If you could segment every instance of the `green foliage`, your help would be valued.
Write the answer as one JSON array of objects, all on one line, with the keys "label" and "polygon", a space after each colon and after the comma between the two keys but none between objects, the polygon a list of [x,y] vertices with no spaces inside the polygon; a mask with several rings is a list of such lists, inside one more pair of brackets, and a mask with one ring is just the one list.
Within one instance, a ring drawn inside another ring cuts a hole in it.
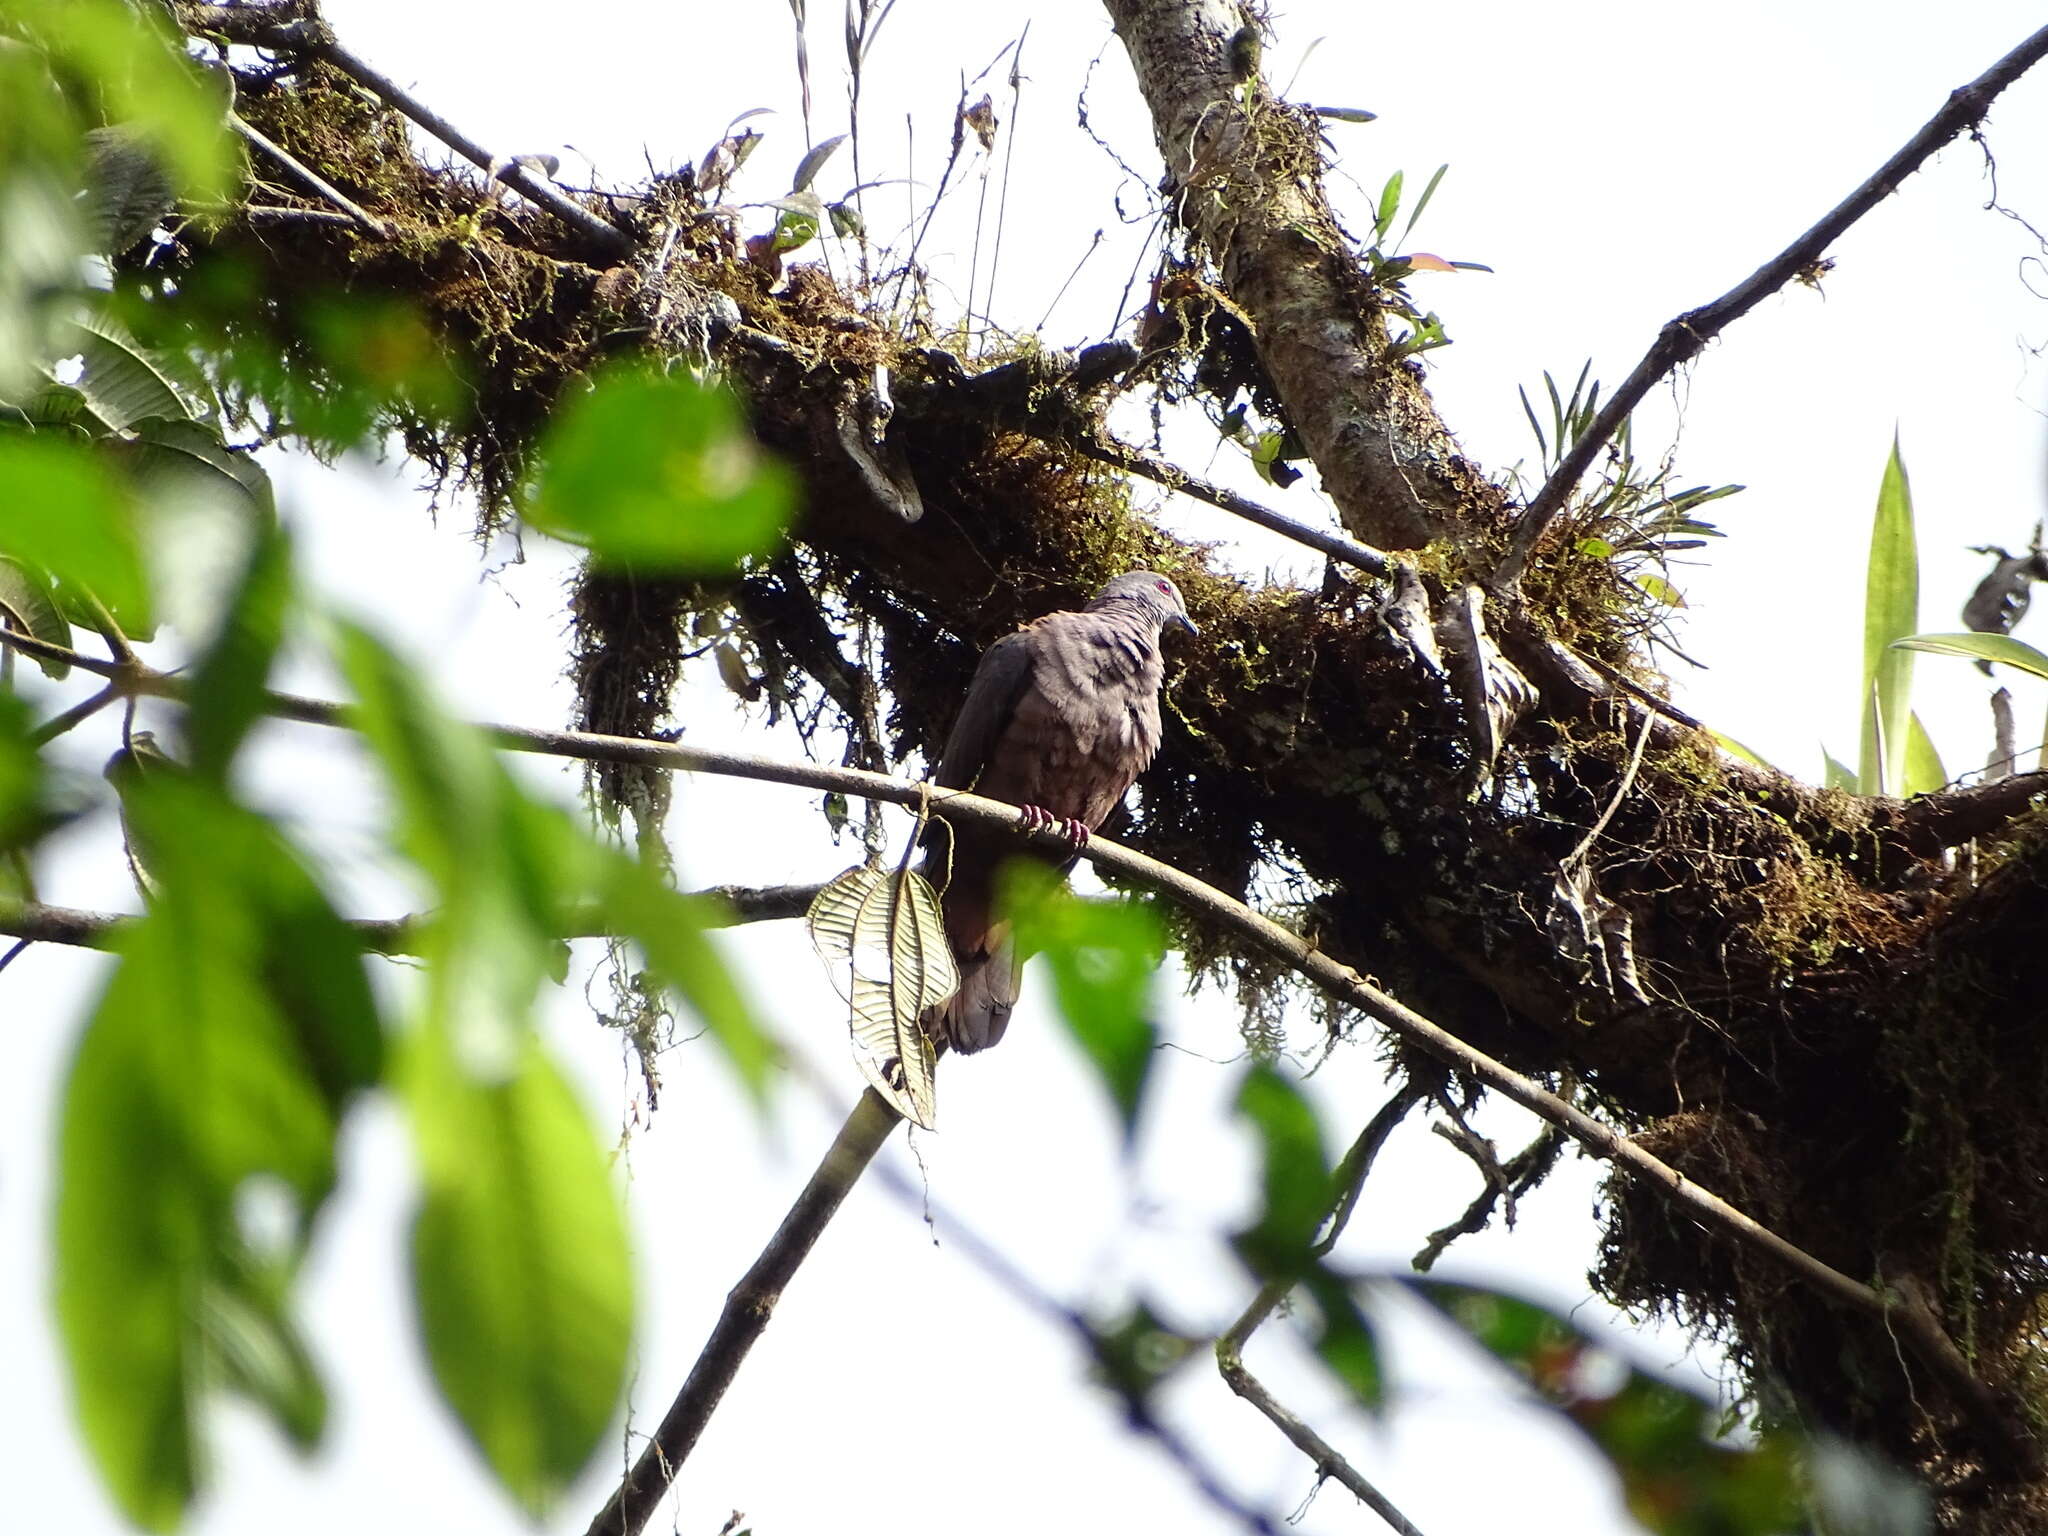
[{"label": "green foliage", "polygon": [[90,446],[42,433],[24,435],[0,430],[0,503],[10,510],[0,534],[0,551],[37,570],[56,574],[59,592],[89,592],[100,599],[130,634],[146,633],[150,623],[150,597],[139,546],[133,497]]},{"label": "green foliage", "polygon": [[1314,1239],[1332,1212],[1337,1190],[1320,1121],[1304,1095],[1270,1065],[1258,1062],[1247,1073],[1240,1086],[1236,1109],[1258,1136],[1262,1168],[1262,1210],[1258,1221],[1233,1239],[1239,1255],[1263,1283],[1300,1287],[1314,1303],[1316,1315],[1310,1332],[1312,1345],[1324,1365],[1366,1408],[1379,1408],[1384,1399],[1384,1380],[1375,1328],[1347,1282],[1328,1267]]},{"label": "green foliage", "polygon": [[263,706],[267,680],[280,645],[293,595],[289,544],[277,527],[265,524],[250,542],[243,575],[222,618],[220,630],[206,653],[195,676],[185,732],[193,770],[201,777],[224,785],[229,765]]},{"label": "green foliage", "polygon": [[[1670,464],[1647,465],[1633,458],[1632,417],[1620,426],[1597,488],[1572,510],[1571,525],[1577,532],[1576,546],[1581,554],[1611,563],[1641,591],[1665,607],[1683,607],[1683,597],[1665,577],[1645,568],[1665,569],[1673,555],[1702,547],[1707,540],[1723,536],[1718,528],[1696,516],[1700,507],[1743,490],[1742,485],[1672,487]],[[1519,400],[1539,448],[1539,461],[1546,476],[1554,472],[1592,428],[1599,411],[1600,382],[1590,378],[1591,360],[1584,364],[1568,396],[1561,394],[1556,380],[1546,369],[1543,378],[1548,408],[1548,429],[1532,404],[1527,390],[1518,387]]]},{"label": "green foliage", "polygon": [[1858,772],[1859,792],[1866,795],[1911,793],[1906,783],[1912,670],[1911,651],[1893,644],[1917,631],[1918,567],[1910,487],[1896,437],[1883,474],[1873,525],[1867,569],[1862,690],[1863,720]]},{"label": "green foliage", "polygon": [[1475,262],[1449,261],[1428,253],[1399,254],[1448,170],[1448,164],[1437,169],[1411,208],[1400,236],[1391,242],[1387,239],[1400,212],[1405,183],[1405,173],[1396,170],[1384,185],[1376,206],[1374,224],[1363,257],[1364,270],[1388,309],[1409,323],[1410,329],[1393,335],[1389,357],[1395,360],[1451,344],[1438,315],[1420,310],[1406,291],[1405,281],[1417,272],[1492,271],[1490,267]]},{"label": "green foliage", "polygon": [[36,827],[43,782],[42,763],[30,738],[30,717],[28,707],[16,694],[0,689],[0,851],[8,851]]},{"label": "green foliage", "polygon": [[763,459],[729,397],[687,377],[630,366],[612,370],[563,406],[541,444],[541,470],[523,514],[534,527],[587,547],[599,562],[653,573],[702,574],[730,570],[738,561],[773,550],[792,512],[792,488],[787,472]]},{"label": "green foliage", "polygon": [[[119,1504],[138,1524],[168,1529],[194,1496],[203,1464],[203,1395],[217,1383],[253,1396],[303,1446],[317,1438],[323,1414],[285,1299],[315,1216],[334,1184],[334,1138],[342,1111],[380,1073],[381,1034],[356,943],[297,856],[265,820],[231,803],[213,786],[174,772],[139,777],[125,803],[149,847],[159,895],[122,945],[119,966],[79,1045],[65,1085],[60,1132],[56,1252],[58,1317],[84,1437]],[[240,1222],[237,1206],[254,1184],[281,1195],[291,1228],[265,1245]]]},{"label": "green foliage", "polygon": [[1042,954],[1051,970],[1060,1017],[1101,1078],[1120,1114],[1127,1147],[1133,1136],[1156,1050],[1158,1032],[1152,1016],[1152,984],[1165,955],[1164,929],[1151,906],[1133,901],[1087,901],[1075,896],[1055,872],[1031,860],[1012,860],[1003,872],[999,907],[1014,925],[1014,937],[1024,954]]},{"label": "green foliage", "polygon": [[593,1125],[569,1086],[530,1034],[510,1045],[511,1057],[481,1070],[464,1056],[447,1021],[427,1021],[414,1033],[404,1054],[402,1077],[424,1185],[412,1235],[413,1278],[423,1338],[437,1382],[501,1481],[531,1513],[543,1513],[585,1464],[609,1426],[622,1390],[631,1337],[632,1277],[624,1220]]},{"label": "green foliage", "polygon": [[1630,1515],[1657,1536],[1725,1536],[1787,1532],[1804,1527],[1796,1440],[1767,1434],[1751,1445],[1725,1444],[1716,1432],[1719,1415],[1715,1405],[1621,1361],[1565,1320],[1531,1303],[1487,1290],[1417,1278],[1407,1284],[1498,1359],[1506,1363],[1566,1420],[1576,1426],[1617,1470]]},{"label": "green foliage", "polygon": [[2048,655],[2035,647],[2006,635],[1986,633],[1931,633],[1905,636],[1891,643],[1899,649],[1970,658],[2007,665],[2029,675],[2048,679]]}]

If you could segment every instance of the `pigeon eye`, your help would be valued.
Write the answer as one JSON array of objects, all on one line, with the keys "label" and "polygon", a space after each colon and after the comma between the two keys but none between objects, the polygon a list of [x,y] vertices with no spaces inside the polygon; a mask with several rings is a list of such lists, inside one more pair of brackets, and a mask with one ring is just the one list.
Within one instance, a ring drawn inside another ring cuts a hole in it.
[{"label": "pigeon eye", "polygon": [[1170,583],[1162,579],[1157,584],[1157,590],[1164,594],[1172,595],[1172,588]]}]

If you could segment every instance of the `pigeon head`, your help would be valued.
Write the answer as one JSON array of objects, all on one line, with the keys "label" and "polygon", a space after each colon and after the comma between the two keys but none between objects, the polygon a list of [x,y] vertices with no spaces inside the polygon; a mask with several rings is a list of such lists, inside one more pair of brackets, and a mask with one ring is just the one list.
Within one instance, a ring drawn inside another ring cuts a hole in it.
[{"label": "pigeon head", "polygon": [[1181,593],[1172,579],[1154,572],[1136,571],[1118,576],[1105,585],[1087,606],[1089,610],[1098,611],[1109,607],[1127,605],[1135,607],[1152,617],[1161,628],[1172,627],[1181,629],[1192,636],[1200,633],[1188,616]]}]

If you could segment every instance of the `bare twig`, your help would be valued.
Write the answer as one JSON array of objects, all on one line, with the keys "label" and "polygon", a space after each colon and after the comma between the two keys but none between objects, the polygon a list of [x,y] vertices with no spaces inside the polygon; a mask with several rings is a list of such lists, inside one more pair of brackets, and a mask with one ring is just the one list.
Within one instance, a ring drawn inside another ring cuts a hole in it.
[{"label": "bare twig", "polygon": [[[132,915],[107,913],[0,898],[0,933],[32,942],[47,942],[102,950],[114,948],[138,919]],[[715,886],[694,894],[705,901],[706,926],[723,927],[802,916],[819,887],[813,883],[764,887]],[[348,924],[367,951],[388,955],[417,955],[421,930],[429,918],[416,914],[393,919],[358,919]],[[558,938],[610,937],[593,912],[572,919]]]},{"label": "bare twig", "polygon": [[32,745],[39,747],[66,733],[124,696],[123,691],[117,684],[111,683],[94,695],[36,727],[29,738]]},{"label": "bare twig", "polygon": [[229,121],[234,131],[276,163],[306,190],[328,202],[351,223],[376,238],[389,240],[395,232],[392,225],[375,217],[322,176],[235,114],[230,113]]},{"label": "bare twig", "polygon": [[637,1536],[659,1504],[750,1349],[765,1328],[780,1296],[857,1179],[898,1123],[898,1114],[872,1089],[867,1089],[767,1246],[729,1294],[718,1321],[672,1405],[620,1485],[589,1527],[589,1536]]},{"label": "bare twig", "polygon": [[1382,578],[1392,576],[1392,561],[1381,552],[1338,533],[1316,528],[1267,508],[1235,492],[1187,474],[1173,466],[1110,438],[1083,438],[1071,444],[1085,455],[1209,504],[1321,552],[1336,560]]},{"label": "bare twig", "polygon": [[[1264,1284],[1251,1304],[1214,1346],[1219,1372],[1232,1391],[1252,1404],[1310,1459],[1319,1479],[1334,1477],[1402,1536],[1420,1536],[1420,1532],[1378,1489],[1306,1423],[1280,1403],[1242,1363],[1242,1350],[1248,1339],[1282,1301],[1290,1287],[1284,1280]],[[1338,1193],[1323,1234],[1311,1252],[1319,1259],[1331,1250],[1349,1218],[1379,1150],[1414,1105],[1424,1097],[1424,1091],[1411,1083],[1405,1085],[1374,1115],[1337,1168]]]},{"label": "bare twig", "polygon": [[1530,557],[1578,481],[1641,400],[1672,370],[1695,356],[1728,325],[1818,261],[1834,241],[1887,197],[1932,154],[1980,122],[1993,99],[2048,53],[2048,27],[2042,27],[1968,85],[1952,92],[1943,107],[1865,182],[1787,248],[1726,294],[1671,321],[1526,507],[1509,552],[1490,580],[1495,592],[1507,593],[1518,583]]},{"label": "bare twig", "polygon": [[[1890,1322],[1930,1369],[1946,1379],[1992,1441],[2016,1455],[2023,1454],[2014,1420],[1991,1389],[1969,1373],[1951,1340],[1905,1314],[1897,1300],[1824,1263],[1657,1158],[1632,1140],[1401,1003],[1331,956],[1235,899],[1177,868],[1097,836],[1079,854],[1098,867],[1136,879],[1218,923],[1340,1002],[1366,1014],[1400,1039],[1557,1125],[1594,1155],[1628,1171],[1708,1228],[1775,1261],[1834,1302]],[[829,790],[911,806],[928,805],[940,817],[1011,834],[1071,853],[1071,845],[1056,832],[1025,832],[1016,806],[970,793],[849,768],[790,762],[645,739],[496,725],[480,727],[500,747],[582,760],[625,763]],[[131,671],[0,627],[0,643],[104,675],[119,673],[133,693],[181,699],[189,686],[181,679],[142,667]],[[265,713],[314,724],[352,729],[353,709],[337,703],[274,693],[265,695]]]},{"label": "bare twig", "polygon": [[1514,1219],[1514,1203],[1549,1172],[1564,1144],[1563,1134],[1557,1127],[1548,1125],[1520,1152],[1503,1165],[1482,1166],[1487,1185],[1456,1220],[1430,1234],[1423,1249],[1411,1261],[1413,1269],[1427,1272],[1455,1238],[1476,1233],[1486,1227],[1499,1200],[1505,1195],[1508,1202],[1507,1219],[1511,1227]]},{"label": "bare twig", "polygon": [[[885,1161],[877,1167],[877,1177],[898,1199],[929,1213],[935,1232],[1018,1301],[1072,1333],[1096,1362],[1107,1367],[1107,1337],[1087,1316],[1052,1297],[975,1230],[932,1201],[926,1192]],[[1279,1536],[1273,1521],[1229,1492],[1193,1446],[1155,1413],[1143,1395],[1116,1380],[1114,1370],[1103,1370],[1107,1385],[1119,1389],[1131,1428],[1156,1443],[1207,1500],[1224,1514],[1260,1536]]]}]

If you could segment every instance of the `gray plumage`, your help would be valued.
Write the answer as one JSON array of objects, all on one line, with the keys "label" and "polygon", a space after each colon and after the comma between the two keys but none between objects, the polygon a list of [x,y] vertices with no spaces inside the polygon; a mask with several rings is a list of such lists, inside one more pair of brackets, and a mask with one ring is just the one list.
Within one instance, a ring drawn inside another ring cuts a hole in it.
[{"label": "gray plumage", "polygon": [[[1177,588],[1167,577],[1143,571],[1116,577],[1083,610],[1052,613],[991,644],[977,668],[943,753],[935,782],[1037,810],[1091,832],[1105,821],[1152,759],[1160,743],[1161,630],[1170,625],[1196,634]],[[1014,838],[964,827],[931,833],[926,873],[942,889],[947,934],[961,973],[961,989],[926,1024],[936,1041],[964,1054],[985,1049],[1000,1040],[1016,999],[1021,963],[992,912],[995,873],[1002,861],[1023,851]]]}]

